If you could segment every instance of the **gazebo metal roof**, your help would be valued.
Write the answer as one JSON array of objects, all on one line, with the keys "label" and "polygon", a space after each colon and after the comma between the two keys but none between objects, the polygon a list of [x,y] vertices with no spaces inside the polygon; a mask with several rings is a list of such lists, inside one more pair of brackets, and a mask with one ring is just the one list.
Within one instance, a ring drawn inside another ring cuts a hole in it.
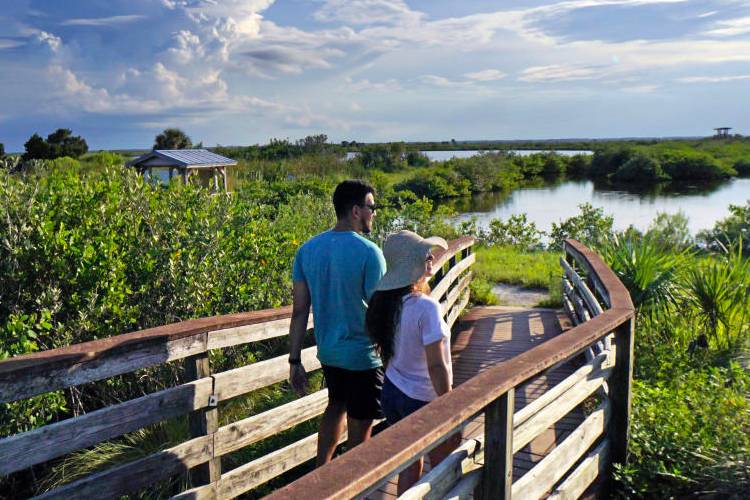
[{"label": "gazebo metal roof", "polygon": [[179,150],[154,150],[126,163],[127,166],[146,167],[155,167],[160,166],[167,167],[198,168],[219,167],[237,165],[236,161],[204,149],[183,149]]}]

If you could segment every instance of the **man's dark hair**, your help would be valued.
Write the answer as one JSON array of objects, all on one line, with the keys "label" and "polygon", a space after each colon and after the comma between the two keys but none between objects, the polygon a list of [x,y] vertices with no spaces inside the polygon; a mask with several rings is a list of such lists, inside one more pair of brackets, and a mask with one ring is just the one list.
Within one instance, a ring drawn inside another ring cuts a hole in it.
[{"label": "man's dark hair", "polygon": [[333,195],[333,202],[337,218],[341,219],[347,216],[350,212],[352,207],[356,205],[363,205],[365,198],[368,193],[375,195],[375,188],[363,180],[347,180],[340,183],[336,188]]}]

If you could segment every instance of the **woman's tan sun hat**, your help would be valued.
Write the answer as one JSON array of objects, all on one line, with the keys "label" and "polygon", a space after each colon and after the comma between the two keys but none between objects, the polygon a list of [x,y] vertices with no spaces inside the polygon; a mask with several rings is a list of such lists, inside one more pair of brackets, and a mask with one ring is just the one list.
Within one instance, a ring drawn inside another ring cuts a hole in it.
[{"label": "woman's tan sun hat", "polygon": [[426,239],[411,231],[403,230],[388,237],[383,246],[383,251],[386,262],[387,271],[376,286],[376,291],[383,291],[406,287],[417,282],[424,273],[427,253],[434,247],[448,249],[448,244],[443,238],[434,236]]}]

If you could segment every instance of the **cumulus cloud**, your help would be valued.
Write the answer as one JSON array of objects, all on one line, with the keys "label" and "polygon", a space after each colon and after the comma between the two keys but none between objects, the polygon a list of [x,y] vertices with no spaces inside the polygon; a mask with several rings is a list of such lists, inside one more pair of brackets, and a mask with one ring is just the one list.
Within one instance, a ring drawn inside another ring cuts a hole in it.
[{"label": "cumulus cloud", "polygon": [[38,43],[49,48],[53,52],[57,52],[61,48],[62,44],[62,39],[56,35],[43,31],[38,31],[36,34],[36,39]]},{"label": "cumulus cloud", "polygon": [[486,69],[481,71],[465,73],[464,76],[470,79],[480,81],[492,81],[501,80],[505,78],[507,74],[503,72],[496,69]]},{"label": "cumulus cloud", "polygon": [[69,19],[61,22],[61,25],[68,26],[90,26],[97,27],[112,26],[126,24],[146,19],[146,16],[142,15],[118,15],[120,16],[115,16],[96,18],[79,18]]}]

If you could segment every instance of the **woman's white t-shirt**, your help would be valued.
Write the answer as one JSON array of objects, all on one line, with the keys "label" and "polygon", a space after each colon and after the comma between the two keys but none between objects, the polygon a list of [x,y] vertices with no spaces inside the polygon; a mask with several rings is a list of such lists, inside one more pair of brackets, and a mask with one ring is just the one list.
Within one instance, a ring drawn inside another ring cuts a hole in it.
[{"label": "woman's white t-shirt", "polygon": [[409,397],[422,401],[430,401],[438,397],[430,379],[424,346],[441,340],[443,356],[448,368],[449,380],[452,387],[452,371],[450,349],[450,330],[442,317],[440,304],[434,299],[424,294],[409,294],[403,300],[402,310],[398,329],[394,338],[394,354],[386,368],[386,375],[396,387]]}]

